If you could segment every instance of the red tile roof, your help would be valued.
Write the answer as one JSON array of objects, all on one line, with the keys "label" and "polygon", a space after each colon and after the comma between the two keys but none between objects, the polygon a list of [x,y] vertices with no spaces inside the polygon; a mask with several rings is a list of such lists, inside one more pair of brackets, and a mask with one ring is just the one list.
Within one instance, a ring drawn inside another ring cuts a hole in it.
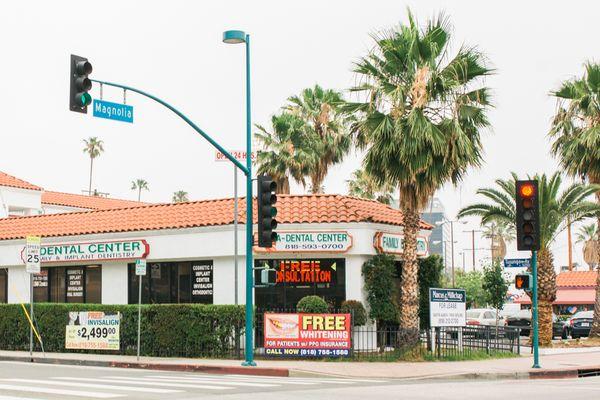
[{"label": "red tile roof", "polygon": [[42,190],[42,188],[20,179],[0,171],[0,186],[5,186],[38,191]]},{"label": "red tile roof", "polygon": [[557,287],[596,287],[597,271],[571,271],[569,272],[562,272],[557,275],[557,279],[556,281]]},{"label": "red tile roof", "polygon": [[132,207],[143,205],[147,205],[148,203],[110,198],[66,193],[47,191],[42,192],[42,198],[41,202],[44,204],[73,207],[91,210],[102,210],[119,208]]},{"label": "red tile roof", "polygon": [[[221,199],[173,204],[159,204],[117,209],[22,217],[10,219],[0,219],[0,240],[20,239],[30,235],[40,235],[44,237],[67,236],[89,234],[200,227],[205,226],[228,225],[233,223],[233,199]],[[277,204],[278,212],[277,220],[281,223],[327,223],[370,222],[401,226],[403,222],[402,213],[398,210],[374,201],[339,195],[279,195]],[[244,223],[245,209],[245,200],[240,198],[239,221]],[[431,225],[421,221],[421,229],[432,229]]]}]

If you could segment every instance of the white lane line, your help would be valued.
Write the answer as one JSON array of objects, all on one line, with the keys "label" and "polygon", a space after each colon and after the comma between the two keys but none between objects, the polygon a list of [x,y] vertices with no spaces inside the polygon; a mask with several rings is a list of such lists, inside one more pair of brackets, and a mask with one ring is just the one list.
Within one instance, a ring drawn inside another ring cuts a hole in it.
[{"label": "white lane line", "polygon": [[31,383],[43,385],[54,385],[65,386],[80,387],[84,384],[86,388],[107,389],[153,393],[160,393],[164,394],[169,393],[180,393],[183,391],[168,389],[161,389],[137,387],[100,384],[85,383],[85,384],[70,382],[66,382],[66,380],[70,380],[73,378],[67,377],[63,378],[52,378],[55,379],[64,379],[65,381],[59,381],[30,379],[2,379],[6,381],[24,383]]},{"label": "white lane line", "polygon": [[230,386],[203,385],[191,384],[159,383],[154,380],[151,382],[141,382],[136,379],[140,378],[129,378],[115,377],[119,379],[119,382],[115,382],[114,377],[108,379],[96,378],[84,378],[62,377],[56,377],[52,379],[83,381],[96,382],[120,383],[129,384],[133,384],[149,386],[153,386],[170,387],[179,388],[202,389],[219,390],[234,389]]},{"label": "white lane line", "polygon": [[[185,378],[161,378],[154,377],[150,378],[136,378],[136,380],[159,382],[182,383],[212,383],[223,384],[231,386],[237,386],[260,387],[278,387],[282,384],[276,384],[258,383],[233,381],[228,379],[213,379],[209,378],[205,379]],[[111,376],[107,378],[116,379],[122,379],[119,377]]]},{"label": "white lane line", "polygon": [[4,396],[0,395],[0,400],[44,400],[40,398],[32,398],[20,397],[8,396]]},{"label": "white lane line", "polygon": [[182,376],[154,375],[147,375],[146,378],[157,379],[184,379],[193,381],[194,380],[216,380],[230,382],[230,381],[241,382],[254,382],[268,384],[272,384],[280,386],[284,384],[307,385],[315,385],[320,383],[318,382],[295,381],[284,378],[262,378],[260,377],[256,379],[241,379],[237,377],[233,377],[226,375],[200,375],[192,376],[188,375]]},{"label": "white lane line", "polygon": [[55,394],[73,396],[96,398],[106,398],[104,399],[122,397],[125,395],[119,394],[103,393],[97,392],[68,390],[49,388],[38,387],[24,386],[14,385],[0,384],[0,389],[15,391],[20,392],[29,392],[51,394]]},{"label": "white lane line", "polygon": [[[289,378],[283,378],[285,379],[297,381],[320,382],[334,382],[351,383],[355,382],[376,383],[387,383],[387,380],[374,379],[366,378],[316,378]],[[249,375],[225,375],[236,378],[240,378],[253,379],[247,376]],[[267,379],[266,377],[260,377],[263,379]],[[273,379],[279,379],[277,378],[270,378]]]}]

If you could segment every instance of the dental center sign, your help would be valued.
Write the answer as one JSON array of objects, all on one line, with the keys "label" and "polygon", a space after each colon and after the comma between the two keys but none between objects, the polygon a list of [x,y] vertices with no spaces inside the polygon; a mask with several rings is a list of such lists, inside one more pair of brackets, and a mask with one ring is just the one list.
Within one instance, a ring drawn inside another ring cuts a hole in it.
[{"label": "dental center sign", "polygon": [[[137,259],[145,258],[149,253],[149,244],[144,240],[124,240],[120,241],[78,243],[52,244],[41,245],[40,252],[41,263],[69,262],[76,261],[91,261]],[[23,259],[24,254],[24,250],[21,254]]]},{"label": "dental center sign", "polygon": [[[396,254],[403,254],[404,236],[400,234],[377,232],[374,237],[374,246],[379,253]],[[417,256],[426,256],[428,253],[428,246],[427,239],[423,237],[417,237]]]},{"label": "dental center sign", "polygon": [[353,243],[352,236],[346,231],[278,231],[276,240],[271,248],[256,248],[257,252],[335,252],[337,253],[346,252],[351,248]]}]

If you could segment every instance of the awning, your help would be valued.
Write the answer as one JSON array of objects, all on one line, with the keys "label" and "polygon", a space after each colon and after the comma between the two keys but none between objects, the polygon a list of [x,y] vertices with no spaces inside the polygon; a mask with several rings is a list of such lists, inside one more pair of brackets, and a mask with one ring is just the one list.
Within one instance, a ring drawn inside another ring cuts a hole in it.
[{"label": "awning", "polygon": [[[557,297],[553,304],[556,305],[567,305],[590,304],[595,304],[595,289],[557,289]],[[530,296],[524,295],[517,299],[513,302],[520,304],[531,304]]]}]

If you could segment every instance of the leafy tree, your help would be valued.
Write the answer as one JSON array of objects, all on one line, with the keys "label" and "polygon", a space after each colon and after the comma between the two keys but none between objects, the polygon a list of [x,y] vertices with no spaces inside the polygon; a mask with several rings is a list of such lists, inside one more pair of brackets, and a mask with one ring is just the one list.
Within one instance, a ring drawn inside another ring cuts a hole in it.
[{"label": "leafy tree", "polygon": [[468,308],[475,308],[484,306],[486,303],[486,294],[483,288],[483,273],[480,271],[471,271],[467,272],[460,270],[458,270],[455,276],[455,283],[457,288],[465,289]]},{"label": "leafy tree", "polygon": [[393,256],[382,254],[378,254],[364,263],[362,267],[362,274],[364,278],[364,288],[367,294],[367,302],[369,306],[369,317],[377,322],[380,326],[388,322],[394,323],[398,321],[398,313],[396,304],[396,288],[395,283],[396,270]]},{"label": "leafy tree", "polygon": [[506,298],[508,289],[508,285],[503,276],[502,272],[502,268],[499,261],[495,261],[489,266],[484,269],[483,284],[482,286],[484,290],[487,303],[496,309],[496,337],[498,337],[498,327],[499,311],[502,307]]},{"label": "leafy tree", "polygon": [[313,295],[309,295],[311,296],[306,296],[300,299],[297,304],[297,311],[303,313],[327,313],[329,310],[329,306],[325,300],[319,296]]},{"label": "leafy tree", "polygon": [[383,185],[379,184],[363,169],[358,169],[354,171],[352,179],[346,181],[348,185],[349,194],[361,198],[373,200],[389,205],[392,201],[392,193],[394,188],[389,185]]},{"label": "leafy tree", "polygon": [[419,287],[419,308],[420,328],[430,328],[429,311],[429,288],[442,288],[442,279],[444,267],[442,258],[438,255],[432,255],[426,258],[419,259],[418,279]]},{"label": "leafy tree", "polygon": [[401,325],[407,333],[406,342],[418,344],[418,286],[416,245],[420,221],[419,214],[436,191],[447,182],[458,183],[470,167],[480,166],[482,153],[480,131],[488,126],[487,111],[490,106],[489,90],[482,83],[483,78],[492,72],[485,65],[483,54],[471,47],[463,46],[453,53],[450,41],[452,28],[444,16],[430,20],[421,28],[409,10],[408,24],[374,34],[375,44],[372,50],[355,64],[359,84],[351,89],[362,101],[348,104],[345,109],[353,115],[352,131],[359,148],[365,150],[364,168],[377,183],[399,188],[399,202],[404,215],[404,267],[402,271],[402,288],[399,301],[401,308]]},{"label": "leafy tree", "polygon": [[137,190],[138,192],[138,201],[141,201],[141,191],[144,190],[149,191],[148,182],[142,179],[135,179],[137,180],[132,181],[132,185],[131,190]]},{"label": "leafy tree", "polygon": [[[553,256],[550,246],[559,233],[566,229],[567,219],[574,223],[594,215],[600,211],[600,206],[585,199],[600,189],[599,185],[588,185],[581,183],[575,183],[561,191],[562,178],[560,173],[556,172],[552,176],[536,175],[532,178],[538,181],[539,189],[540,231],[540,240],[541,248],[538,254],[538,282],[540,345],[547,346],[551,344],[552,334],[552,304],[556,297],[556,276],[553,261]],[[484,224],[494,221],[515,228],[515,187],[518,176],[512,172],[512,179],[508,180],[496,179],[497,188],[481,188],[476,192],[488,199],[491,203],[479,203],[471,205],[460,210],[458,217],[471,216],[479,216]]]},{"label": "leafy tree", "polygon": [[188,193],[185,191],[182,190],[174,192],[172,199],[172,202],[176,203],[187,202],[189,201],[188,197]]},{"label": "leafy tree", "polygon": [[90,158],[90,171],[89,180],[88,195],[92,195],[92,187],[93,165],[94,159],[98,157],[104,150],[103,145],[103,141],[98,139],[97,137],[92,137],[83,140],[85,145],[84,144],[83,152],[88,154]]}]

